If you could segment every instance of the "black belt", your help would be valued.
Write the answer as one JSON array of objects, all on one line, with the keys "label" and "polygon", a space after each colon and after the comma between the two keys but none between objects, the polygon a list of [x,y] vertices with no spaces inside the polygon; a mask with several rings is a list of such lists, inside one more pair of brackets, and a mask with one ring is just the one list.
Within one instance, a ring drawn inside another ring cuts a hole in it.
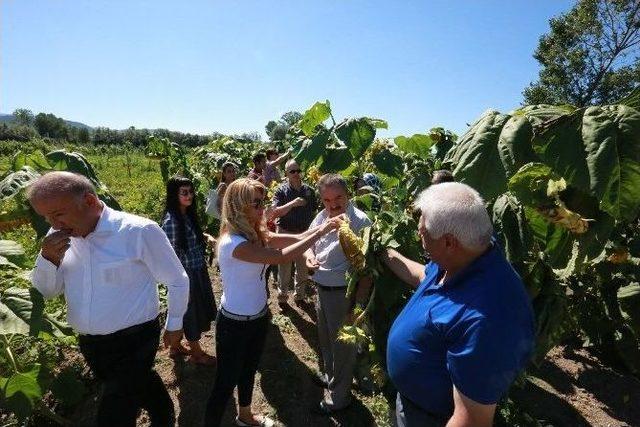
[{"label": "black belt", "polygon": [[159,316],[149,321],[122,329],[109,334],[102,335],[80,334],[78,338],[86,342],[95,342],[99,341],[112,339],[116,338],[130,335],[149,329],[159,326]]},{"label": "black belt", "polygon": [[340,291],[347,290],[348,287],[346,286],[327,286],[316,283],[319,289],[326,291]]}]

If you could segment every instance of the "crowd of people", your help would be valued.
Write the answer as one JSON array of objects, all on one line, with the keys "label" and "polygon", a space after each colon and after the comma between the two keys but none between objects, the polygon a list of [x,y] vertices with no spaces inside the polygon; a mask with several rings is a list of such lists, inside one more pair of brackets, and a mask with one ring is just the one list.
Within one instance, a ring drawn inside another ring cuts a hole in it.
[{"label": "crowd of people", "polygon": [[[266,340],[269,320],[267,267],[278,264],[277,301],[283,311],[288,305],[291,290],[294,304],[305,305],[316,294],[316,324],[322,365],[315,381],[325,389],[324,398],[309,410],[325,417],[352,405],[351,389],[357,355],[355,346],[337,339],[339,328],[350,321],[355,306],[363,307],[369,297],[372,277],[361,278],[354,296],[347,299],[346,273],[350,266],[340,244],[337,230],[345,220],[356,234],[373,221],[351,201],[351,194],[381,193],[382,181],[369,172],[351,185],[339,174],[325,174],[314,188],[304,182],[301,166],[287,154],[272,150],[254,155],[253,166],[246,178],[236,178],[238,166],[227,162],[223,167],[214,205],[221,223],[218,237],[205,233],[199,221],[193,182],[179,175],[167,181],[165,210],[161,226],[150,220],[109,208],[101,201],[88,178],[68,172],[47,172],[28,188],[27,197],[34,210],[52,225],[42,244],[32,276],[33,285],[47,298],[65,294],[68,322],[78,332],[80,350],[95,377],[104,385],[96,419],[99,426],[134,426],[140,409],[147,410],[152,426],[174,426],[174,406],[154,366],[161,330],[157,282],[168,288],[168,307],[162,338],[172,358],[186,357],[189,362],[218,367],[204,415],[205,426],[219,426],[234,389],[238,392],[236,426],[274,425],[271,419],[253,412],[251,404],[255,377]],[[430,186],[416,198],[415,207],[421,213],[417,232],[429,261],[426,265],[389,248],[378,256],[402,281],[416,290],[393,324],[388,337],[387,364],[389,378],[398,391],[395,416],[396,426],[492,426],[496,405],[532,355],[534,335],[533,311],[521,280],[506,259],[497,241],[483,200],[476,190],[455,181],[449,171],[436,171]],[[216,304],[206,261],[207,246],[216,252],[222,287],[221,300]],[[204,349],[200,340],[215,324],[215,354]],[[272,200],[265,200],[272,181],[279,183]],[[381,207],[376,197],[371,216]],[[284,180],[278,169],[284,164]]]}]

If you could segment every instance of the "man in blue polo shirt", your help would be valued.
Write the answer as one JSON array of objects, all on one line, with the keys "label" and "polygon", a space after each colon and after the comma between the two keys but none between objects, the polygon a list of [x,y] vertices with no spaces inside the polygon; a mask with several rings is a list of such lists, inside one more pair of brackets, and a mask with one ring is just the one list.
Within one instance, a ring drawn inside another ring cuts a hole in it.
[{"label": "man in blue polo shirt", "polygon": [[394,323],[388,337],[387,359],[389,375],[398,391],[396,414],[398,427],[429,426],[491,426],[497,403],[529,360],[534,345],[534,320],[532,308],[523,283],[492,239],[493,229],[482,198],[475,190],[464,184],[451,182],[431,186],[418,197],[414,206],[422,211],[418,232],[431,261],[427,266],[413,261],[390,249],[383,256],[384,261],[400,279],[415,287],[416,291]]}]

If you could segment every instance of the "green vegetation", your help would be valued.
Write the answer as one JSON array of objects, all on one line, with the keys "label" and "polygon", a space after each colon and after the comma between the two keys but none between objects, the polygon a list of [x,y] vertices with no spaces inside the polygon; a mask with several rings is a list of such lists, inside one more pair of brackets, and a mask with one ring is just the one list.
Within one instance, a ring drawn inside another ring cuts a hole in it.
[{"label": "green vegetation", "polygon": [[[609,364],[637,375],[640,370],[640,287],[638,283],[640,212],[640,115],[637,92],[616,105],[579,108],[567,106],[532,105],[504,114],[494,111],[484,113],[461,138],[439,127],[426,133],[392,139],[376,138],[376,130],[387,126],[383,120],[365,117],[334,120],[329,101],[316,103],[288,128],[278,145],[291,151],[312,182],[322,173],[337,172],[352,180],[369,171],[379,175],[382,185],[381,193],[356,196],[355,201],[375,221],[358,240],[348,236],[354,247],[353,258],[366,261],[349,275],[349,293],[354,292],[358,278],[367,273],[374,277],[374,287],[366,308],[358,314],[356,323],[343,329],[343,338],[354,341],[364,350],[359,370],[361,377],[375,381],[376,396],[366,398],[380,423],[388,422],[387,405],[380,402],[380,396],[393,397],[393,388],[384,374],[386,336],[393,320],[411,294],[379,260],[377,254],[386,247],[398,248],[410,258],[424,261],[411,204],[419,191],[428,186],[432,171],[444,167],[452,170],[456,178],[477,188],[485,198],[496,227],[496,234],[508,257],[523,278],[531,296],[537,319],[537,351],[535,362],[539,364],[549,349],[567,337],[579,337],[596,349]],[[193,178],[201,203],[208,189],[218,184],[220,167],[228,160],[240,165],[241,175],[250,167],[252,154],[265,147],[260,143],[227,136],[216,137],[196,148],[189,148],[163,136],[150,136],[144,152],[130,144],[118,146],[89,146],[80,154],[73,148],[51,150],[44,140],[32,140],[25,151],[15,152],[0,163],[5,170],[0,185],[0,270],[3,276],[0,292],[0,314],[7,318],[0,331],[0,398],[19,419],[42,415],[54,419],[65,414],[64,407],[55,413],[41,399],[50,392],[54,401],[71,406],[81,397],[65,395],[69,384],[80,390],[77,370],[63,363],[65,352],[75,340],[62,320],[65,308],[60,299],[44,302],[38,292],[29,289],[24,270],[32,265],[39,244],[28,224],[42,237],[47,225],[26,205],[23,188],[47,170],[73,170],[91,178],[106,203],[159,221],[164,200],[164,181],[177,172]],[[529,417],[519,411],[517,401],[506,400],[501,415],[507,424]],[[273,322],[286,332],[291,326],[276,316]],[[9,152],[13,143],[6,141],[4,147]]]}]

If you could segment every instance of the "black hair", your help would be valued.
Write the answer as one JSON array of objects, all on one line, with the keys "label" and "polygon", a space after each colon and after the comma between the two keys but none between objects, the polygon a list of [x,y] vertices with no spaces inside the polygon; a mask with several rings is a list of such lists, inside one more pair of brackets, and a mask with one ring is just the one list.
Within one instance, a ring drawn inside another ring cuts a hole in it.
[{"label": "black hair", "polygon": [[202,245],[203,250],[206,247],[202,230],[197,217],[197,204],[194,186],[192,181],[188,178],[181,176],[174,176],[168,180],[166,187],[166,197],[164,215],[168,213],[174,216],[178,224],[177,231],[177,243],[179,248],[186,252],[188,249],[186,233],[185,220],[180,210],[179,193],[180,187],[188,186],[194,191],[193,200],[191,205],[186,208],[186,215],[189,219],[195,231],[197,241]]},{"label": "black hair", "polygon": [[254,164],[256,164],[263,160],[266,160],[266,155],[264,152],[260,152],[256,154],[255,154],[252,159]]}]

